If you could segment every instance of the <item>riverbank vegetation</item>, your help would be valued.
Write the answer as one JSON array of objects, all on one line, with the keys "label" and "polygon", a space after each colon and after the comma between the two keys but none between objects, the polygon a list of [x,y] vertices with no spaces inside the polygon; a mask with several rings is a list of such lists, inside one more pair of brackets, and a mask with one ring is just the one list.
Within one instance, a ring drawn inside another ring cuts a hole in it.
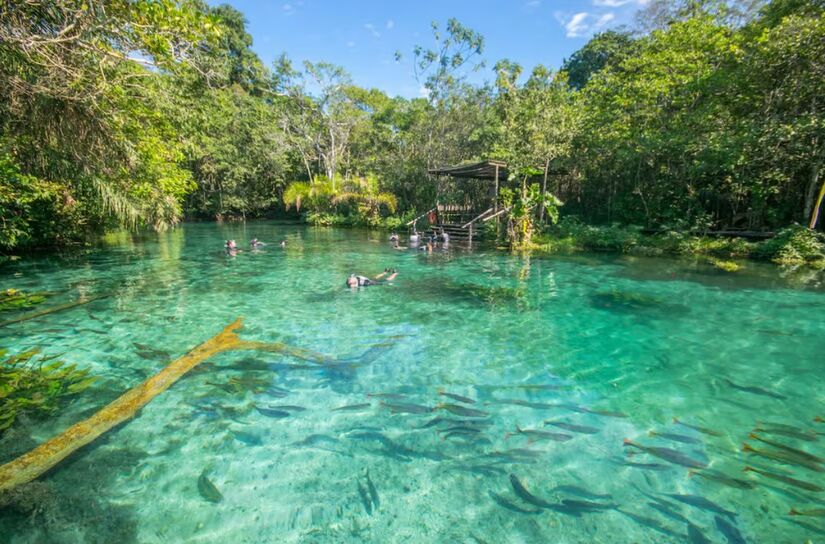
[{"label": "riverbank vegetation", "polygon": [[[357,86],[343,68],[322,62],[294,63],[284,55],[272,66],[265,66],[253,51],[243,14],[228,5],[212,7],[199,0],[154,1],[36,0],[0,5],[0,252],[83,243],[89,235],[120,227],[166,229],[184,218],[219,220],[298,215],[315,224],[349,224],[397,228],[441,198],[477,204],[489,195],[487,184],[432,179],[427,168],[489,158],[507,161],[512,176],[503,193],[514,213],[504,224],[512,245],[709,254],[722,258],[759,256],[781,262],[822,261],[822,241],[810,229],[823,228],[817,216],[825,190],[825,4],[820,0],[727,1],[653,0],[639,13],[637,26],[600,32],[559,67],[523,67],[506,59],[495,62],[488,83],[470,83],[465,75],[488,67],[482,36],[455,20],[434,27],[434,44],[397,54],[399,62],[410,62],[427,95],[412,100]],[[775,231],[781,236],[761,244],[695,236],[715,230]],[[664,233],[653,237],[642,235],[641,228]]]}]

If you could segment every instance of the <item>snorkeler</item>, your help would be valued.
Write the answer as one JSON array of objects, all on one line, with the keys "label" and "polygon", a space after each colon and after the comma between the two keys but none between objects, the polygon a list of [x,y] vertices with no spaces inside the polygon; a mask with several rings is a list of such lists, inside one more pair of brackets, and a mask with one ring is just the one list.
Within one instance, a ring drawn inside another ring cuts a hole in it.
[{"label": "snorkeler", "polygon": [[[353,274],[350,275],[346,281],[346,287],[353,288],[387,284],[397,277],[398,273],[395,269],[388,269],[378,275],[373,279],[364,276]],[[385,276],[387,277],[381,280]]]}]

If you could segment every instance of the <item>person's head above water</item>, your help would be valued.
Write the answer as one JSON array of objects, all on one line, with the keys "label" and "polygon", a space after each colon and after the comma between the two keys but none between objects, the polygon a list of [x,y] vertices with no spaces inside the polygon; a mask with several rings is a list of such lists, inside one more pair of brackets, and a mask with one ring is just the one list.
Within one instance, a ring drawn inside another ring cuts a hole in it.
[{"label": "person's head above water", "polygon": [[357,277],[356,274],[352,273],[348,278],[345,284],[349,287],[357,287],[359,282]]}]

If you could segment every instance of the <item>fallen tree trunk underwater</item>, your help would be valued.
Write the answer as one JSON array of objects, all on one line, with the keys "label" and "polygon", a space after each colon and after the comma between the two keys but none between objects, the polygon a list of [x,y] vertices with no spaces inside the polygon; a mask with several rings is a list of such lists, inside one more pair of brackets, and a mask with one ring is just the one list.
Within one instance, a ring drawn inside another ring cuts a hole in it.
[{"label": "fallen tree trunk underwater", "polygon": [[1,327],[37,318],[46,315],[83,305],[112,296],[110,292],[109,294],[96,295],[80,300],[59,305],[28,313],[15,318],[0,322],[0,327]]},{"label": "fallen tree trunk underwater", "polygon": [[36,479],[74,452],[123,422],[135,416],[139,410],[172,385],[185,374],[202,362],[219,353],[234,350],[257,350],[279,353],[321,364],[335,361],[335,359],[318,353],[280,343],[267,343],[242,340],[235,332],[243,325],[239,318],[221,332],[172,362],[156,374],[125,393],[87,419],[73,425],[59,435],[0,467],[0,493]]}]

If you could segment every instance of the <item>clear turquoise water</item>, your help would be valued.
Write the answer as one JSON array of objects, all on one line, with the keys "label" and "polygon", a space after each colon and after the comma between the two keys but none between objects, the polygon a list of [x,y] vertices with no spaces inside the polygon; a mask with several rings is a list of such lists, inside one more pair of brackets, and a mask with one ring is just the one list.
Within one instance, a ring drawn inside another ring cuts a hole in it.
[{"label": "clear turquoise water", "polygon": [[[136,418],[101,438],[22,491],[15,506],[0,510],[0,541],[18,542],[608,542],[659,543],[688,541],[686,517],[712,542],[727,542],[710,511],[669,499],[670,516],[651,506],[671,493],[698,495],[736,514],[733,524],[747,542],[825,542],[825,518],[787,516],[789,509],[825,508],[825,495],[741,471],[746,464],[825,487],[825,473],[744,454],[739,449],[759,420],[825,431],[812,417],[825,415],[825,296],[815,277],[784,276],[777,268],[752,264],[733,276],[690,262],[598,256],[532,258],[486,250],[425,253],[392,250],[380,233],[252,223],[245,226],[196,224],[140,241],[122,240],[79,256],[24,259],[0,269],[1,287],[56,292],[47,305],[74,300],[82,294],[113,293],[111,298],[0,329],[0,345],[15,351],[37,346],[91,369],[103,379],[52,421],[26,421],[0,439],[0,463],[9,460],[93,412],[242,315],[244,339],[284,342],[340,358],[339,364],[323,368],[274,354],[241,352],[220,354],[150,403]],[[435,417],[470,419],[440,411],[423,414],[395,413],[380,403],[462,404],[439,395],[440,390],[477,399],[471,408],[488,412],[482,424],[449,436],[446,428],[469,424],[424,425]],[[676,450],[725,474],[757,485],[742,490],[688,473],[687,468],[623,446],[623,438]],[[350,291],[342,286],[350,271],[372,276],[389,266],[401,271],[393,284]],[[226,237],[244,241],[253,237],[272,242],[286,236],[288,244],[228,257],[221,249]],[[825,457],[825,435],[810,443],[779,434],[764,437]],[[515,426],[571,435],[568,441],[528,440]],[[224,496],[220,503],[207,502],[197,488],[203,471]],[[551,507],[540,509],[519,497],[511,485],[510,474]],[[304,407],[285,418],[270,418],[256,410],[281,405]],[[542,424],[546,419],[598,429],[588,435]],[[719,432],[712,437],[672,423],[672,417]],[[563,500],[593,500],[618,507],[597,510]],[[688,444],[648,435],[653,430],[695,439]],[[361,411],[332,411],[338,406],[370,403]],[[378,393],[404,394],[403,400],[366,396]],[[232,379],[250,384],[234,393],[228,385]],[[378,497],[370,500],[367,472]]]}]

